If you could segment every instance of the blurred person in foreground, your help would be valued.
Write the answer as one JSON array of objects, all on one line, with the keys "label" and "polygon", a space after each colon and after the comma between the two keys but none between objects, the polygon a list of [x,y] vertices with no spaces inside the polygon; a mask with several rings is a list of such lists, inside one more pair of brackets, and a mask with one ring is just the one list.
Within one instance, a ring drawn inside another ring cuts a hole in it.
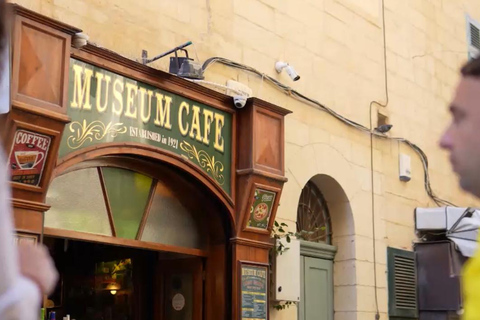
[{"label": "blurred person in foreground", "polygon": [[[26,320],[39,320],[42,296],[51,293],[56,283],[58,276],[52,260],[45,247],[35,245],[15,245],[13,236],[14,232],[10,193],[9,177],[0,135],[0,319],[5,320],[21,319]],[[8,94],[9,86],[9,77],[5,77],[4,63],[8,63],[8,39],[10,15],[5,0],[0,0],[0,60],[0,75],[0,79],[4,81],[0,95]],[[0,106],[0,114],[9,112],[10,107],[9,102]]]},{"label": "blurred person in foreground", "polygon": [[[478,58],[471,60],[462,67],[461,72],[462,77],[456,89],[456,93],[450,106],[450,111],[453,119],[450,125],[442,136],[440,143],[441,147],[448,150],[450,154],[450,161],[454,171],[458,174],[460,186],[466,191],[480,198],[480,77],[480,56]],[[476,253],[466,264],[463,272],[462,283],[464,298],[464,311],[462,320],[480,320],[480,251],[478,248]]]}]

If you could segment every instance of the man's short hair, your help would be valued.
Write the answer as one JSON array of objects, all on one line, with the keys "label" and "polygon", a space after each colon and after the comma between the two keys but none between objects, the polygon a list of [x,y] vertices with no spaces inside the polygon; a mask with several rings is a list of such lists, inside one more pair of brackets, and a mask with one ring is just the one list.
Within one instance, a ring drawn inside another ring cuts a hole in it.
[{"label": "man's short hair", "polygon": [[479,56],[469,61],[463,66],[461,70],[461,74],[464,76],[480,77],[480,54]]}]

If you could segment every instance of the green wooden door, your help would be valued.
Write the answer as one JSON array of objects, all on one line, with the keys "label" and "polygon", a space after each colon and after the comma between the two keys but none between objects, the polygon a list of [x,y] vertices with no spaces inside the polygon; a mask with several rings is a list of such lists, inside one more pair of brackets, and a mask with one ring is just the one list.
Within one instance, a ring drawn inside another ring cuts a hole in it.
[{"label": "green wooden door", "polygon": [[333,320],[333,263],[331,260],[327,260],[303,256],[301,257],[301,270],[302,274],[301,285],[301,300],[299,306],[299,320]]}]

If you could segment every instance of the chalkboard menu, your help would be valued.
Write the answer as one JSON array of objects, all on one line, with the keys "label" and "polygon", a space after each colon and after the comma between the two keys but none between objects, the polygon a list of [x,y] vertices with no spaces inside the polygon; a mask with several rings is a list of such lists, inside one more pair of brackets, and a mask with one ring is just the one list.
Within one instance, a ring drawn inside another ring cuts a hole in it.
[{"label": "chalkboard menu", "polygon": [[266,320],[268,313],[268,267],[261,265],[262,266],[241,263],[241,320]]}]

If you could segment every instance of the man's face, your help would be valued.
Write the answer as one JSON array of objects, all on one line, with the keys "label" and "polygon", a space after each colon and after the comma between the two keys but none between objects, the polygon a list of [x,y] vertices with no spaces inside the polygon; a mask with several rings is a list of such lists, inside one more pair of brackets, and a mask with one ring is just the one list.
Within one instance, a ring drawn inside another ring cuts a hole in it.
[{"label": "man's face", "polygon": [[480,196],[480,78],[470,77],[463,77],[458,85],[455,96],[451,104],[450,109],[453,118],[452,122],[443,135],[440,142],[440,146],[450,152],[450,161],[454,170],[458,175],[460,180],[460,184],[463,189],[477,196]]}]

